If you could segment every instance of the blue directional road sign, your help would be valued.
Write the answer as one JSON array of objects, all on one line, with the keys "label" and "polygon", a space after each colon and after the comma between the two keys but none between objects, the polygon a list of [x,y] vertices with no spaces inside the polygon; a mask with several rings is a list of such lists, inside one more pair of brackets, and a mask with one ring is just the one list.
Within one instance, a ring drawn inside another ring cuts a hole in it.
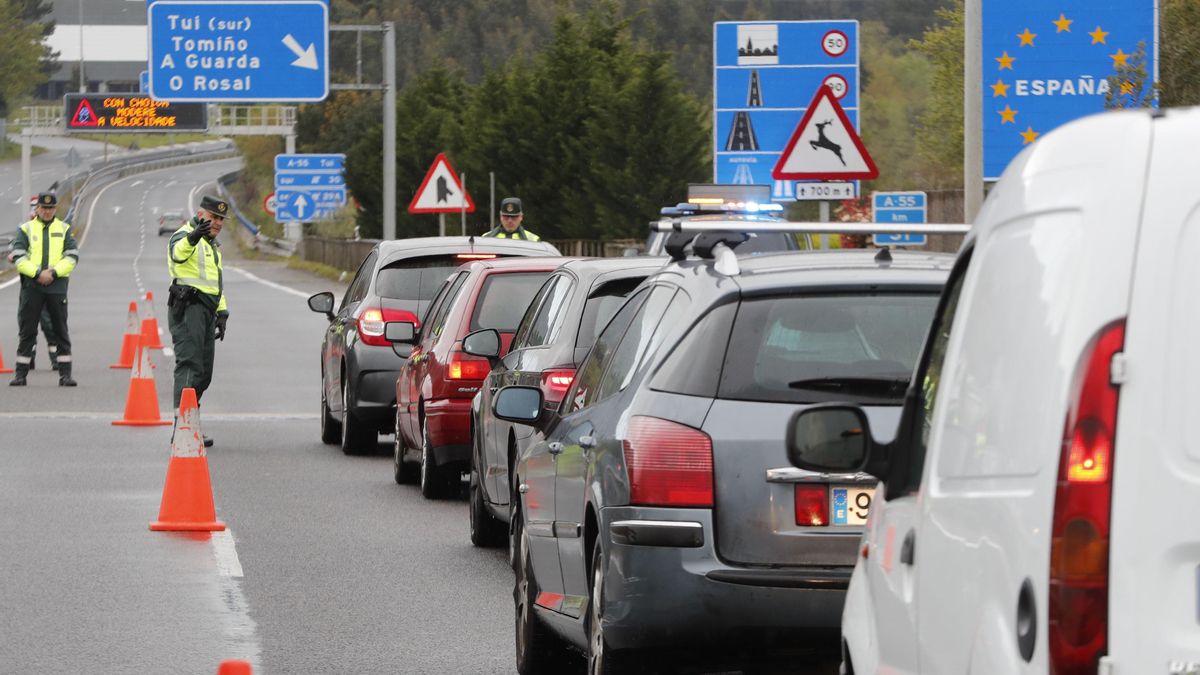
[{"label": "blue directional road sign", "polygon": [[320,0],[221,2],[158,0],[148,6],[150,92],[156,99],[174,101],[238,102],[243,101],[322,101],[329,92],[328,52],[328,6]]},{"label": "blue directional road sign", "polygon": [[[927,219],[927,197],[925,192],[875,192],[872,196],[874,215],[874,222],[894,224],[925,223]],[[924,246],[927,242],[927,237],[922,234],[877,234],[873,237],[875,245]]]},{"label": "blue directional road sign", "polygon": [[139,80],[139,86],[138,93],[149,93],[149,84],[148,71],[140,71]]},{"label": "blue directional road sign", "polygon": [[[857,21],[780,21],[776,22],[718,22],[714,24],[714,182],[721,183],[773,185],[773,199],[790,201],[797,197],[794,180],[775,181],[770,174],[820,86],[830,86],[854,127],[858,130],[859,86],[859,26]],[[856,196],[857,190],[840,198]]]},{"label": "blue directional road sign", "polygon": [[1127,0],[1098,2],[1094,0],[1060,0],[1054,4],[1039,0],[985,0],[982,7],[983,37],[983,126],[984,176],[989,180],[997,180],[1009,163],[1024,148],[1052,129],[1082,116],[1103,111],[1110,91],[1127,106],[1138,107],[1147,94],[1148,86],[1136,92],[1134,83],[1123,77],[1108,80],[1117,74],[1118,65],[1134,66],[1139,58],[1139,45],[1144,46],[1144,64],[1147,82],[1158,81],[1157,0]]},{"label": "blue directional road sign", "polygon": [[347,196],[343,172],[345,159],[345,154],[279,154],[275,158],[276,218],[277,222],[311,221],[328,217],[346,202]]}]

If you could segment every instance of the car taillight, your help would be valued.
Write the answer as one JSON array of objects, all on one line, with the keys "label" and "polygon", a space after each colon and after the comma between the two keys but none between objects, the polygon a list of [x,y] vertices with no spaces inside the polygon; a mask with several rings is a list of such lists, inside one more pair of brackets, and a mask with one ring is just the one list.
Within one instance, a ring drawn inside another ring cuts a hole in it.
[{"label": "car taillight", "polygon": [[360,313],[357,319],[357,329],[360,339],[366,344],[373,346],[392,346],[390,342],[384,337],[386,323],[397,321],[409,321],[419,328],[419,323],[414,313],[404,310],[398,310],[382,308],[368,308]]},{"label": "car taillight", "polygon": [[546,405],[557,405],[567,393],[573,381],[575,374],[575,369],[556,369],[543,371],[541,379],[541,387]]},{"label": "car taillight", "polygon": [[702,431],[663,419],[645,416],[633,416],[630,420],[626,439],[622,442],[629,476],[631,503],[635,505],[675,507],[713,507],[713,464],[711,439]]},{"label": "car taillight", "polygon": [[829,502],[828,485],[797,484],[794,491],[795,507],[795,521],[797,525],[806,526],[827,526],[829,522]]},{"label": "car taillight", "polygon": [[448,367],[448,378],[454,380],[482,380],[486,378],[492,368],[489,359],[477,357],[460,352],[453,352]]},{"label": "car taillight", "polygon": [[1122,350],[1125,324],[1122,319],[1103,328],[1084,350],[1076,369],[1063,436],[1053,517],[1049,587],[1049,634],[1050,672],[1056,675],[1096,674],[1100,657],[1105,653],[1108,623],[1108,567],[1112,477],[1118,389],[1111,381],[1112,357]]}]

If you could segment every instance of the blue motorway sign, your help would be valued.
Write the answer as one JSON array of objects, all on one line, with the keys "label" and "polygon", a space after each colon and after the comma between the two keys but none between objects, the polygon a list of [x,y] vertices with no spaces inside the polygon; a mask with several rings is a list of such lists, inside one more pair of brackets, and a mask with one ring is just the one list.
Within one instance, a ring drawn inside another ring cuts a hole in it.
[{"label": "blue motorway sign", "polygon": [[144,71],[140,71],[139,78],[139,86],[138,93],[149,93],[149,84],[148,71],[142,70]]},{"label": "blue motorway sign", "polygon": [[771,172],[820,86],[829,86],[857,130],[859,101],[859,27],[857,21],[762,21],[754,22],[718,22],[714,24],[714,181],[720,183],[773,185],[773,199],[790,201],[797,197],[795,181],[774,181]]},{"label": "blue motorway sign", "polygon": [[[871,196],[874,214],[874,222],[894,224],[915,223],[925,223],[927,219],[927,196],[925,192],[876,192]],[[921,246],[926,244],[927,238],[924,234],[875,234],[874,239],[875,246],[892,245]]]},{"label": "blue motorway sign", "polygon": [[329,216],[346,202],[347,198],[344,174],[345,154],[280,154],[275,156],[276,220],[280,222],[307,221],[322,219]]},{"label": "blue motorway sign", "polygon": [[150,92],[156,99],[172,101],[322,101],[329,92],[328,44],[329,22],[327,4],[319,0],[222,2],[158,0],[148,6]]},{"label": "blue motorway sign", "polygon": [[1054,4],[1039,0],[984,0],[982,10],[983,32],[983,126],[984,176],[989,180],[998,179],[1008,164],[1024,148],[1052,129],[1082,116],[1103,111],[1109,93],[1122,99],[1126,105],[1138,103],[1147,91],[1134,91],[1134,83],[1120,78],[1110,82],[1120,65],[1133,66],[1143,55],[1147,81],[1157,81],[1156,0],[1060,0]]}]

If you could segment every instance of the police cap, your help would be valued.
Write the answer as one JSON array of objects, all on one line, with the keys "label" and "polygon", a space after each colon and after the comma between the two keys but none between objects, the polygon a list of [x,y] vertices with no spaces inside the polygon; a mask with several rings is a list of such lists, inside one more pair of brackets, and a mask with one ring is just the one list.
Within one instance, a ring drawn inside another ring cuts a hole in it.
[{"label": "police cap", "polygon": [[51,193],[39,193],[37,200],[37,207],[57,207],[57,199],[55,194]]},{"label": "police cap", "polygon": [[510,197],[502,200],[500,207],[500,211],[501,215],[517,216],[522,214],[522,204],[520,198]]},{"label": "police cap", "polygon": [[215,215],[223,218],[227,216],[229,208],[227,202],[211,196],[205,195],[202,199],[199,207]]}]

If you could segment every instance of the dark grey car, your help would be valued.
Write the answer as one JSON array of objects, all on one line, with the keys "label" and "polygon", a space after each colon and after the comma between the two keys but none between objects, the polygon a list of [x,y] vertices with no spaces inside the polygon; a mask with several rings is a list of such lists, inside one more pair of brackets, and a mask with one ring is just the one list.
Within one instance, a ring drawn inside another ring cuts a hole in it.
[{"label": "dark grey car", "polygon": [[[492,354],[477,354],[494,358],[492,370],[472,403],[472,452],[469,517],[471,542],[480,547],[507,543],[510,499],[514,487],[509,478],[513,463],[532,437],[531,427],[498,419],[491,412],[492,398],[498,388],[511,385],[540,386],[547,406],[556,406],[572,383],[579,363],[583,360],[598,335],[629,294],[640,282],[664,265],[666,258],[629,257],[625,258],[576,260],[564,263],[547,280],[529,306],[517,328],[507,354],[500,360]],[[470,335],[464,342],[469,345],[472,340]]]},{"label": "dark grey car", "polygon": [[558,256],[558,250],[548,243],[459,236],[416,238],[380,242],[365,256],[335,313],[333,293],[318,293],[308,299],[310,310],[326,314],[330,322],[321,345],[321,441],[340,445],[347,455],[376,450],[380,433],[392,433],[395,416],[395,380],[404,360],[385,337],[386,322],[412,322],[415,326],[448,275],[465,262],[488,258],[518,256]]},{"label": "dark grey car", "polygon": [[850,250],[766,255],[738,259],[735,268],[694,260],[670,264],[635,291],[598,338],[559,408],[545,412],[537,388],[508,387],[495,396],[495,415],[514,421],[536,420],[536,436],[515,467],[520,503],[513,515],[516,580],[517,663],[521,673],[550,672],[563,640],[588,652],[591,673],[625,672],[635,653],[741,658],[747,654],[820,642],[834,653],[843,600],[875,483],[865,475],[823,476],[795,469],[788,460],[781,432],[793,411],[820,402],[853,400],[865,408],[874,428],[892,428],[953,256],[898,252],[891,257]]}]

